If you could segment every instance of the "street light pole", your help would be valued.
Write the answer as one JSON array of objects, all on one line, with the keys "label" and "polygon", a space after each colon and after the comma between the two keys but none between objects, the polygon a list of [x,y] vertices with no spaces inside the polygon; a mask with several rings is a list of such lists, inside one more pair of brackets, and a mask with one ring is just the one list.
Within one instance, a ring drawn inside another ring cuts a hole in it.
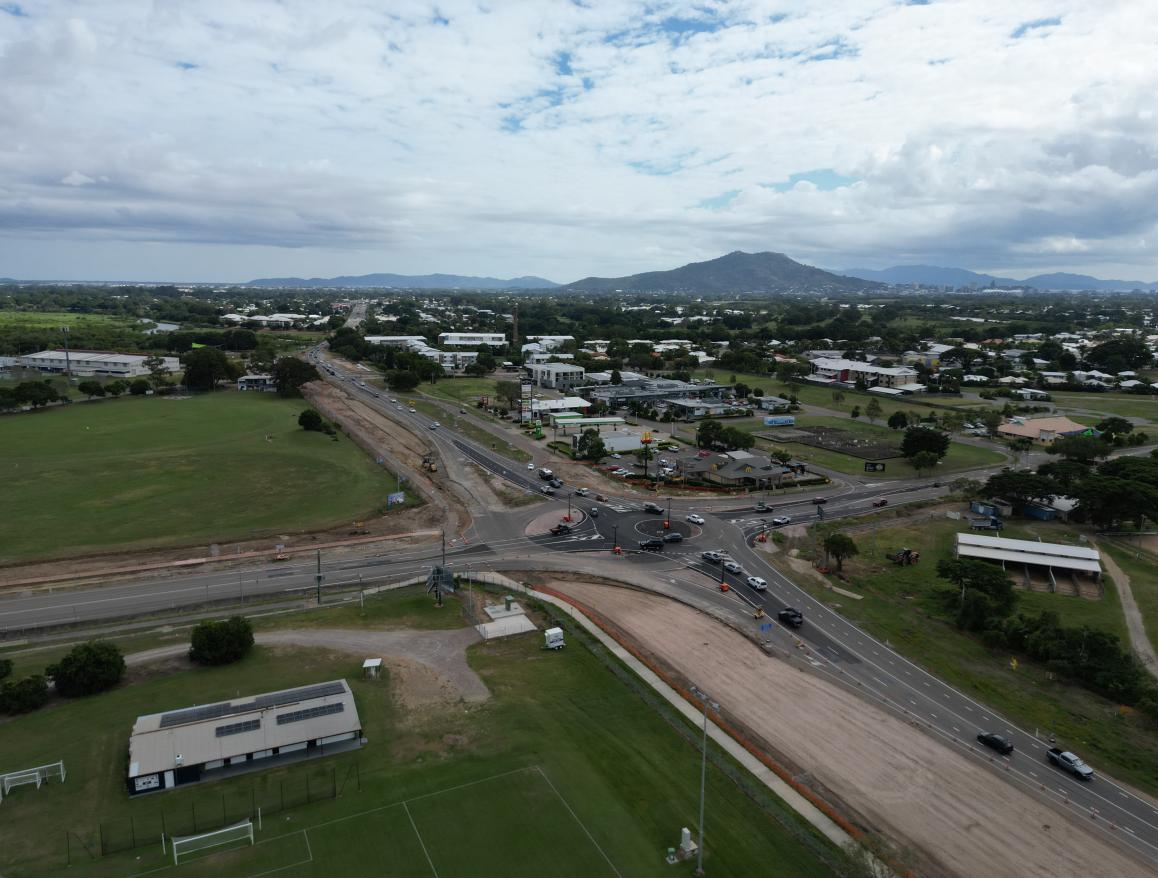
[{"label": "street light pole", "polygon": [[617,533],[618,525],[614,523],[613,528],[613,554],[618,548]]},{"label": "street light pole", "polygon": [[671,499],[670,495],[667,501],[667,509],[664,524],[664,530],[670,529],[670,521]]},{"label": "street light pole", "polygon": [[706,783],[706,752],[707,742],[708,708],[718,709],[719,705],[711,700],[708,696],[696,687],[692,686],[691,691],[703,704],[703,726],[701,772],[701,783],[699,809],[699,842],[697,846],[697,866],[694,874],[698,876],[705,875],[702,864],[704,844],[705,797]]}]

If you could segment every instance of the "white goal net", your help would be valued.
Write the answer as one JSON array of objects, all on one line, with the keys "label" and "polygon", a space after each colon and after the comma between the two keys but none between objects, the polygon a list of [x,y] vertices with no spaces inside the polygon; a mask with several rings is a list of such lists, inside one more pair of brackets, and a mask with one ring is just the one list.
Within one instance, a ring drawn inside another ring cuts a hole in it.
[{"label": "white goal net", "polygon": [[172,838],[171,842],[174,865],[178,865],[182,858],[186,859],[192,854],[213,847],[247,840],[251,846],[254,842],[253,821],[246,820],[240,823],[214,831],[197,835],[180,838]]}]

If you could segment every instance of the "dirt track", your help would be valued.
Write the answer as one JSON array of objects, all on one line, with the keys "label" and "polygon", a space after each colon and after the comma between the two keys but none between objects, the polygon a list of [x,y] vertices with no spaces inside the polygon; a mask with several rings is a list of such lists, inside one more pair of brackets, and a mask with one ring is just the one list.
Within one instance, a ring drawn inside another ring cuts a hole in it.
[{"label": "dirt track", "polygon": [[659,661],[710,693],[727,713],[763,737],[774,750],[800,766],[891,839],[902,840],[937,866],[921,874],[950,874],[980,878],[1038,876],[1146,876],[1154,874],[1107,843],[951,749],[836,686],[767,656],[744,637],[689,607],[661,597],[627,589],[558,580],[548,585],[603,614]]}]

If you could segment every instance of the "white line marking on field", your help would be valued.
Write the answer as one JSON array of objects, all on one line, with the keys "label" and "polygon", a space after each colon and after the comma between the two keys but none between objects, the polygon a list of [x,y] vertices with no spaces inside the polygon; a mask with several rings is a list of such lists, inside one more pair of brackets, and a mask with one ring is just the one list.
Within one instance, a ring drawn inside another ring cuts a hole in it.
[{"label": "white line marking on field", "polygon": [[608,856],[592,835],[585,825],[576,814],[566,800],[561,794],[550,779],[539,766],[535,766],[535,769],[551,788],[567,810],[576,821],[586,835],[603,857],[611,869],[618,878],[624,878]]},{"label": "white line marking on field", "polygon": [[426,846],[409,810],[404,801],[403,807],[422,848],[424,854],[435,878],[438,878],[438,873],[433,863]]}]

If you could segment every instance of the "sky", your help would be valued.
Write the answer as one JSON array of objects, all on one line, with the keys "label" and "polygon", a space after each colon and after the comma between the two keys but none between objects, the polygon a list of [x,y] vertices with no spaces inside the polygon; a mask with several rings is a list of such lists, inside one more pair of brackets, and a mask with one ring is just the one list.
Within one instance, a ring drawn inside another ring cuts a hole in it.
[{"label": "sky", "polygon": [[259,277],[441,272],[502,277],[537,275],[561,282],[674,267],[736,250],[772,250],[829,269],[923,263],[1020,277],[1055,269],[1146,281],[1158,280],[1158,4],[1137,0],[819,0],[807,1],[446,0],[435,4],[410,0],[0,0],[0,278],[231,282]]}]

